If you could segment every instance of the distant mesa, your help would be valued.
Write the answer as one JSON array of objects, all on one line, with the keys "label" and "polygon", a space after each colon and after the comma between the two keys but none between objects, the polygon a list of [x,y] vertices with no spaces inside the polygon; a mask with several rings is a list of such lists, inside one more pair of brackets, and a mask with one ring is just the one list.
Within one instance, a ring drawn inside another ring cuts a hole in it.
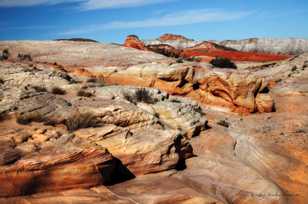
[{"label": "distant mesa", "polygon": [[250,39],[236,40],[227,40],[219,42],[219,44],[229,47],[231,47],[240,51],[251,52],[257,52],[266,53],[281,54],[298,55],[303,53],[308,52],[308,40],[306,39],[294,38],[248,38]]},{"label": "distant mesa", "polygon": [[134,48],[140,50],[147,50],[143,41],[140,40],[138,36],[134,35],[131,35],[127,36],[127,37],[124,44],[125,47]]},{"label": "distant mesa", "polygon": [[184,36],[180,35],[171,34],[167,33],[169,34],[165,34],[159,37],[159,40],[162,41],[169,41],[184,40],[186,41],[191,40],[189,39]]},{"label": "distant mesa", "polygon": [[98,41],[92,39],[82,38],[71,38],[67,39],[57,39],[54,41],[67,41],[82,42],[93,42],[98,43]]},{"label": "distant mesa", "polygon": [[[266,52],[255,50],[236,49],[239,43],[236,41],[225,41],[221,42],[203,41],[196,41],[187,38],[181,35],[168,34],[164,34],[155,40],[145,41],[140,40],[138,36],[134,35],[128,36],[125,41],[124,46],[137,49],[142,50],[152,51],[169,57],[182,58],[188,60],[192,60],[196,59],[203,62],[209,62],[218,57],[225,58],[234,61],[261,62],[278,61],[288,59],[291,55],[287,52]],[[246,42],[249,43],[256,43],[258,39],[252,39]],[[230,44],[231,46],[227,46]]]}]

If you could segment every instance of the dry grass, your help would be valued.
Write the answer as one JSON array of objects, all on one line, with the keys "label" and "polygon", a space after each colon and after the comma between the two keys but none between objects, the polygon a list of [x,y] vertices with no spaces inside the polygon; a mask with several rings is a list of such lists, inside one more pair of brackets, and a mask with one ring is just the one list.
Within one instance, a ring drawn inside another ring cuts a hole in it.
[{"label": "dry grass", "polygon": [[39,86],[32,86],[33,89],[38,92],[47,92],[47,89],[45,87]]},{"label": "dry grass", "polygon": [[1,57],[0,55],[0,60],[8,60],[10,56],[10,53],[8,49],[4,49],[2,52]]},{"label": "dry grass", "polygon": [[228,122],[225,120],[221,120],[217,122],[217,124],[224,127],[229,128],[230,125],[229,122]]},{"label": "dry grass", "polygon": [[68,130],[72,132],[73,131],[84,128],[94,127],[98,127],[102,126],[102,122],[97,118],[98,117],[92,114],[94,113],[81,113],[77,112],[69,118],[64,121],[66,122],[64,122]]},{"label": "dry grass", "polygon": [[63,89],[58,87],[53,87],[51,91],[51,93],[58,95],[65,95],[66,93],[67,92]]},{"label": "dry grass", "polygon": [[153,104],[157,102],[157,99],[153,98],[150,94],[149,91],[144,88],[139,88],[141,89],[137,89],[133,95],[126,93],[124,94],[124,98],[128,101],[132,103],[137,104],[139,102],[141,102],[149,104]]},{"label": "dry grass", "polygon": [[84,97],[93,97],[94,95],[94,94],[84,90],[80,90],[77,92],[77,96]]},{"label": "dry grass", "polygon": [[18,54],[17,59],[20,61],[32,61],[32,56],[29,54]]},{"label": "dry grass", "polygon": [[89,78],[89,80],[88,78],[86,82],[91,83],[95,83],[99,81],[95,78]]},{"label": "dry grass", "polygon": [[37,111],[31,111],[33,112],[21,113],[17,113],[16,115],[16,119],[17,123],[21,124],[26,125],[32,122],[33,121],[38,122],[42,122],[44,119],[42,115]]}]

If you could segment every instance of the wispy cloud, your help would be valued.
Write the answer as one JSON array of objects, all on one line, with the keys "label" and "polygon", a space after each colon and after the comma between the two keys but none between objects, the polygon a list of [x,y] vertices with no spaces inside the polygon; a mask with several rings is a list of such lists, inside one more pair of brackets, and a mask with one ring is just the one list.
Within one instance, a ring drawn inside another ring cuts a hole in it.
[{"label": "wispy cloud", "polygon": [[116,29],[144,28],[160,27],[173,26],[177,26],[193,24],[210,22],[229,21],[240,19],[247,16],[252,14],[252,11],[230,11],[207,9],[202,9],[198,10],[190,10],[171,13],[153,18],[143,19],[145,20],[131,21],[115,21],[103,24],[97,24],[84,27],[76,29],[69,30],[61,34],[68,35],[73,35],[89,33],[96,32],[101,30]]},{"label": "wispy cloud", "polygon": [[152,4],[165,3],[172,1],[175,1],[173,0],[89,0],[81,4],[81,8],[85,10],[104,9],[116,8],[135,7],[143,6]]},{"label": "wispy cloud", "polygon": [[78,7],[82,10],[86,10],[107,9],[117,8],[136,7],[143,6],[152,4],[165,3],[172,1],[177,1],[175,0],[0,0],[0,7],[25,7],[41,5],[54,5],[64,3],[78,3]]}]

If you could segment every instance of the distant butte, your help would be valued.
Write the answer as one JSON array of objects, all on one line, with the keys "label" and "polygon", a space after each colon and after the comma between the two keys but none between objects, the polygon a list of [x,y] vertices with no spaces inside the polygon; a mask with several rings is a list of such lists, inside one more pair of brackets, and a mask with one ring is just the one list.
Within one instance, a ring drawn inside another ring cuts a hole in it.
[{"label": "distant butte", "polygon": [[[157,40],[145,42],[141,41],[136,35],[128,36],[123,46],[144,50],[148,50],[162,54],[171,57],[181,57],[185,59],[197,59],[203,62],[209,62],[213,59],[217,57],[223,57],[235,61],[258,62],[263,62],[278,61],[287,59],[292,56],[288,54],[280,54],[260,52],[246,51],[240,51],[226,46],[223,44],[229,44],[226,42],[219,44],[208,41],[197,42],[180,35],[166,34],[160,36]],[[181,46],[181,44],[186,45],[187,46]]]}]

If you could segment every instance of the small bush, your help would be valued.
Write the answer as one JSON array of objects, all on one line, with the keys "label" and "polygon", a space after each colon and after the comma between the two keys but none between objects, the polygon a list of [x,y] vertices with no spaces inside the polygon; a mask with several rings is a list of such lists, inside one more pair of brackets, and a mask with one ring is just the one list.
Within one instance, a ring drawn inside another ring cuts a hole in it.
[{"label": "small bush", "polygon": [[0,80],[0,84],[4,84],[4,81],[1,77]]},{"label": "small bush", "polygon": [[37,111],[31,111],[33,112],[21,113],[17,113],[16,118],[17,123],[24,125],[26,125],[32,122],[32,121],[37,122],[42,122],[44,119],[42,115]]},{"label": "small bush", "polygon": [[93,87],[104,86],[104,82],[103,79],[97,78],[90,78],[85,81],[89,84],[86,85],[89,87]]},{"label": "small bush", "polygon": [[91,83],[96,83],[98,80],[95,78],[89,78],[89,80],[88,78],[86,82]]},{"label": "small bush", "polygon": [[33,89],[37,92],[47,92],[47,89],[45,87],[39,86],[32,86]]},{"label": "small bush", "polygon": [[229,122],[228,122],[225,120],[221,120],[217,122],[217,124],[224,127],[229,128],[230,125]]},{"label": "small bush", "polygon": [[8,60],[10,56],[10,53],[8,49],[5,49],[2,51],[1,60]]},{"label": "small bush", "polygon": [[66,93],[66,91],[65,90],[58,87],[53,87],[51,91],[51,93],[58,95],[65,95]]},{"label": "small bush", "polygon": [[30,54],[21,54],[19,53],[17,57],[18,61],[32,61],[32,58]]},{"label": "small bush", "polygon": [[94,115],[91,113],[79,113],[79,112],[69,117],[71,118],[66,119],[64,123],[68,130],[72,132],[73,131],[84,128],[94,127],[98,127],[102,126],[102,122]]},{"label": "small bush", "polygon": [[216,57],[216,58],[210,61],[210,65],[211,64],[216,67],[223,68],[229,68],[234,69],[238,68],[236,66],[230,59],[222,57]]},{"label": "small bush", "polygon": [[184,60],[182,58],[178,58],[176,61],[176,63],[184,63]]},{"label": "small bush", "polygon": [[0,122],[7,118],[8,114],[6,111],[2,111],[1,113],[0,111]]},{"label": "small bush", "polygon": [[137,89],[133,95],[128,94],[124,94],[124,98],[128,101],[135,104],[139,102],[141,102],[149,104],[153,104],[157,102],[157,99],[154,99],[145,88],[140,88],[142,89]]},{"label": "small bush", "polygon": [[84,90],[80,90],[77,92],[77,96],[84,97],[90,97],[94,96],[94,94],[86,91]]},{"label": "small bush", "polygon": [[195,62],[200,62],[203,60],[201,58],[197,56],[193,56],[193,57],[184,58],[188,61]]}]

